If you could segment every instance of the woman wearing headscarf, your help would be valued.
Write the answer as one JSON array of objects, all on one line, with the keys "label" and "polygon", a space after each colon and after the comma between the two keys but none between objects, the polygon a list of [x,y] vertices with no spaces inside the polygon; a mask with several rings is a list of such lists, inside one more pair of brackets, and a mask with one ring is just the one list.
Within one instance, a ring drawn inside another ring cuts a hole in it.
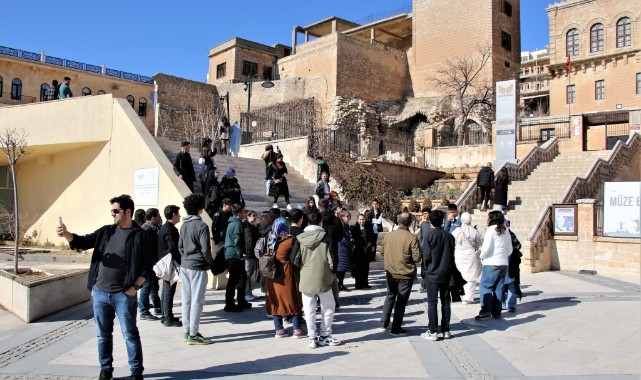
[{"label": "woman wearing headscarf", "polygon": [[242,199],[241,188],[236,177],[236,173],[233,168],[229,168],[226,170],[226,174],[223,178],[220,183],[221,190],[226,198],[228,198],[234,203],[241,203]]},{"label": "woman wearing headscarf", "polygon": [[278,208],[277,202],[280,195],[282,195],[285,199],[287,205],[287,209],[291,211],[291,206],[289,196],[289,191],[287,181],[287,177],[288,173],[287,168],[283,160],[283,154],[278,153],[274,162],[269,164],[266,169],[266,178],[271,181],[271,186],[269,192],[269,196],[273,196],[274,200],[273,208]]},{"label": "woman wearing headscarf", "polygon": [[496,181],[494,197],[494,204],[498,206],[498,211],[503,211],[504,207],[507,207],[508,201],[508,191],[509,177],[508,172],[506,167],[502,167],[496,178]]},{"label": "woman wearing headscarf", "polygon": [[339,290],[344,291],[349,291],[349,289],[344,286],[344,279],[346,272],[352,272],[352,267],[351,260],[354,244],[349,224],[351,216],[348,211],[341,211],[339,215],[342,223],[343,231],[343,236],[338,245],[338,259],[337,272],[336,272],[338,280]]},{"label": "woman wearing headscarf", "polygon": [[474,300],[474,294],[479,282],[482,271],[482,266],[480,258],[480,249],[483,243],[483,238],[479,232],[471,224],[471,214],[466,212],[461,215],[461,226],[454,230],[453,234],[455,241],[455,263],[463,278],[467,283],[463,286],[464,292],[462,299],[462,304],[471,304]]},{"label": "woman wearing headscarf", "polygon": [[495,318],[500,318],[503,298],[503,288],[508,270],[509,258],[513,249],[511,237],[509,230],[504,224],[504,215],[499,211],[491,211],[488,215],[488,227],[485,234],[480,256],[483,266],[480,287],[480,296],[481,310],[476,319],[483,319],[491,316]]},{"label": "woman wearing headscarf", "polygon": [[238,121],[235,120],[230,128],[230,136],[231,134],[230,143],[230,152],[234,157],[238,157],[241,141],[241,128],[238,124]]},{"label": "woman wearing headscarf", "polygon": [[281,217],[274,222],[271,233],[268,240],[268,246],[275,256],[274,257],[281,270],[279,276],[273,279],[267,278],[265,283],[266,313],[272,316],[276,332],[274,337],[279,338],[290,336],[290,334],[283,326],[283,317],[292,316],[293,337],[298,339],[306,336],[301,328],[302,312],[302,297],[298,287],[300,276],[298,269],[289,260],[290,256],[295,240],[295,238],[289,234],[290,222],[286,219]]}]

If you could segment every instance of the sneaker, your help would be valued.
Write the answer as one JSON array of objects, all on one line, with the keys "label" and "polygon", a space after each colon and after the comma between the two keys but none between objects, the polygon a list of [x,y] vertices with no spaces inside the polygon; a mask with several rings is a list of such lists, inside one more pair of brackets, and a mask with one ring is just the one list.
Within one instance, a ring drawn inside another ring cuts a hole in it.
[{"label": "sneaker", "polygon": [[161,319],[149,313],[144,313],[146,314],[140,314],[140,315],[139,319],[142,320],[156,321]]},{"label": "sneaker", "polygon": [[479,320],[486,319],[492,316],[490,315],[492,314],[480,314],[475,317],[475,320]]},{"label": "sneaker", "polygon": [[321,346],[336,346],[341,344],[341,341],[335,338],[330,335],[331,336],[319,337],[318,340],[318,345]]},{"label": "sneaker", "polygon": [[402,327],[398,332],[390,331],[390,335],[393,336],[404,336],[408,335],[408,331],[406,329],[402,329]]},{"label": "sneaker", "polygon": [[153,308],[153,313],[156,315],[162,315],[162,310],[159,308],[155,308],[154,310]]},{"label": "sneaker", "polygon": [[339,291],[341,291],[350,292],[351,290],[345,286],[344,286],[340,288],[339,287]]},{"label": "sneaker", "polygon": [[234,304],[235,305],[228,305],[224,307],[224,311],[227,312],[241,312],[242,310],[242,309],[238,307]]},{"label": "sneaker", "polygon": [[274,209],[278,208],[278,206],[275,202],[272,207],[272,208],[276,208]]},{"label": "sneaker", "polygon": [[381,322],[380,326],[379,327],[379,331],[385,331],[389,329],[389,323],[387,323]]},{"label": "sneaker", "polygon": [[163,322],[163,325],[166,327],[182,327],[182,323],[179,319],[175,318],[171,319],[168,319]]},{"label": "sneaker", "polygon": [[495,319],[500,319],[501,317],[501,315],[499,314],[497,315],[492,315],[492,318]]},{"label": "sneaker", "polygon": [[292,208],[290,204],[287,204],[287,208],[286,206],[287,210],[291,210]]},{"label": "sneaker", "polygon": [[132,380],[141,380],[143,379],[143,375],[142,372],[136,372],[131,374],[129,379]]},{"label": "sneaker", "polygon": [[461,303],[461,304],[465,305],[469,305],[473,303],[473,301],[462,300]]},{"label": "sneaker", "polygon": [[309,337],[308,340],[308,347],[313,349],[317,348],[317,342],[318,342],[316,338],[314,337]]},{"label": "sneaker", "polygon": [[240,303],[236,306],[241,310],[250,309],[252,306],[253,305],[249,302],[243,302],[245,303]]},{"label": "sneaker", "polygon": [[111,380],[113,377],[113,371],[103,370],[101,370],[99,376],[99,380]]},{"label": "sneaker", "polygon": [[189,337],[189,334],[188,333],[184,333],[183,336],[182,340],[183,342],[187,342]]},{"label": "sneaker", "polygon": [[508,311],[513,313],[517,310],[515,308],[509,308]]},{"label": "sneaker", "polygon": [[452,337],[452,335],[450,331],[447,331],[443,333],[443,339],[451,339]]},{"label": "sneaker", "polygon": [[437,332],[430,332],[429,330],[424,333],[423,333],[419,336],[424,339],[434,341],[438,341],[438,336]]},{"label": "sneaker", "polygon": [[199,333],[194,336],[189,336],[187,340],[187,344],[192,345],[208,345],[213,343],[214,342],[210,339],[204,337]]},{"label": "sneaker", "polygon": [[245,301],[250,302],[256,300],[257,297],[253,295],[246,295],[245,297]]},{"label": "sneaker", "polygon": [[426,288],[422,286],[419,288],[419,293],[426,293]]},{"label": "sneaker", "polygon": [[287,330],[283,329],[278,329],[275,334],[275,338],[283,338],[289,336],[289,332]]},{"label": "sneaker", "polygon": [[304,330],[299,329],[295,329],[293,332],[292,337],[295,339],[300,339],[306,336],[305,335],[303,331]]}]

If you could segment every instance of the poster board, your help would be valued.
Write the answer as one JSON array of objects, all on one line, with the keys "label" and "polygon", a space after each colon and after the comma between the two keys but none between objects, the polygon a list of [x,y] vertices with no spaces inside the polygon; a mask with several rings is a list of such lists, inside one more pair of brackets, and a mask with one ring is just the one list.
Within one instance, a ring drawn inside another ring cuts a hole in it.
[{"label": "poster board", "polygon": [[603,217],[603,236],[613,237],[634,238],[641,238],[640,224],[641,216],[641,182],[604,182]]},{"label": "poster board", "polygon": [[498,168],[505,162],[516,163],[516,100],[517,85],[515,80],[509,80],[496,83],[496,151],[496,156],[494,166]]},{"label": "poster board", "polygon": [[154,167],[150,168],[136,169],[134,175],[134,186],[133,199],[137,208],[140,206],[158,206],[159,171],[159,167]]},{"label": "poster board", "polygon": [[577,204],[553,204],[554,235],[559,235],[576,236],[578,232],[577,225]]}]

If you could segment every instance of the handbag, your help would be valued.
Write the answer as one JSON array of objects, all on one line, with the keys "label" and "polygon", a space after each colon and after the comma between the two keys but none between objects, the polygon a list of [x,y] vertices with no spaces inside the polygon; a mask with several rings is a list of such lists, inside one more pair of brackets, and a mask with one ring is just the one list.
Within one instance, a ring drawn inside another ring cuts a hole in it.
[{"label": "handbag", "polygon": [[225,248],[223,244],[221,247],[219,247],[215,254],[213,264],[211,270],[212,272],[215,276],[220,274],[224,272],[228,269],[228,267],[224,252]]}]

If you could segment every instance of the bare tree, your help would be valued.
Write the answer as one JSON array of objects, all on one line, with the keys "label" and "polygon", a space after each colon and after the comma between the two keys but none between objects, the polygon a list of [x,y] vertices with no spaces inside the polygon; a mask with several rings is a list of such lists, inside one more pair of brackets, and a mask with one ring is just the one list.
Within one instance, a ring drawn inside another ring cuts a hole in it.
[{"label": "bare tree", "polygon": [[427,79],[447,94],[444,100],[453,103],[451,108],[455,121],[454,129],[457,136],[457,145],[463,145],[464,129],[471,114],[483,106],[489,112],[494,110],[494,87],[484,75],[484,70],[490,61],[491,51],[489,45],[477,45],[476,51],[468,56],[448,59],[438,68],[435,74]]},{"label": "bare tree", "polygon": [[14,265],[14,273],[18,275],[18,268],[19,248],[21,237],[19,233],[20,227],[18,193],[17,178],[17,170],[16,165],[21,158],[29,154],[27,136],[26,132],[22,129],[20,131],[10,128],[0,132],[0,148],[6,155],[10,165],[13,184],[14,208],[13,212],[14,216],[14,234],[15,238]]}]

